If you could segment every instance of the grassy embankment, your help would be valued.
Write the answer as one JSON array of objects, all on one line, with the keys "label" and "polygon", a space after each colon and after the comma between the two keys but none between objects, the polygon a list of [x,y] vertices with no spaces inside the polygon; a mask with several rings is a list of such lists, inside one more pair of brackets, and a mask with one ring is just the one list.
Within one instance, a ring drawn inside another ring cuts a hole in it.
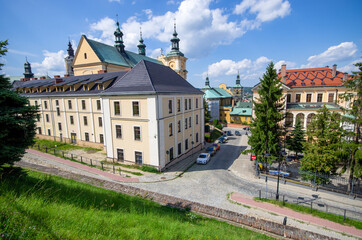
[{"label": "grassy embankment", "polygon": [[211,219],[208,219],[192,213],[157,204],[149,200],[129,196],[70,180],[31,171],[24,171],[19,168],[14,168],[11,173],[9,168],[4,168],[0,175],[0,239],[135,239],[272,239],[267,236]]},{"label": "grassy embankment", "polygon": [[[347,217],[344,221],[344,217],[339,215],[334,214],[312,209],[312,215],[321,218],[325,219],[341,224],[353,226],[357,228],[358,229],[362,229],[362,222],[360,221],[348,218]],[[311,208],[306,206],[303,206],[286,202],[285,201],[285,206],[283,206],[283,202],[275,200],[256,197],[255,200],[260,201],[271,203],[277,205],[281,207],[286,207],[295,211],[307,214],[311,214]]]}]

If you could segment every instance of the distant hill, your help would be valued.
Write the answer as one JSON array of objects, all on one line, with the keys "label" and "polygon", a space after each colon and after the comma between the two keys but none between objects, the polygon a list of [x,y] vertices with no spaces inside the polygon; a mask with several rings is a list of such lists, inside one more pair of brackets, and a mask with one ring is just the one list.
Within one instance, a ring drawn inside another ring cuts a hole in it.
[{"label": "distant hill", "polygon": [[252,94],[252,88],[254,87],[243,87],[244,93],[245,95],[247,93]]}]

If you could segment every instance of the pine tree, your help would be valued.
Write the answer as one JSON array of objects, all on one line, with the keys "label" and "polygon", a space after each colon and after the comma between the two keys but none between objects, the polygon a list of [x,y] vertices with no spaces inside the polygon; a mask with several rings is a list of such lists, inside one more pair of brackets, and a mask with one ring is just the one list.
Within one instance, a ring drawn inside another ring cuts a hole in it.
[{"label": "pine tree", "polygon": [[344,117],[343,120],[353,125],[353,130],[348,133],[349,137],[345,138],[344,145],[343,147],[345,155],[343,159],[344,169],[349,169],[349,179],[348,192],[351,190],[353,178],[362,178],[362,151],[359,144],[361,143],[361,137],[362,117],[361,119],[362,110],[362,62],[354,64],[358,67],[359,71],[353,72],[354,76],[345,80],[343,85],[349,90],[339,96],[342,100],[352,102],[351,108],[342,108],[345,112],[347,117]]},{"label": "pine tree", "polygon": [[258,93],[259,97],[253,102],[255,117],[250,125],[251,127],[251,135],[248,142],[258,159],[265,162],[268,159],[262,158],[267,152],[272,156],[268,158],[269,162],[278,158],[281,149],[280,140],[283,131],[281,123],[284,117],[283,111],[284,109],[284,103],[282,89],[282,85],[272,62],[268,66],[258,86]]},{"label": "pine tree", "polygon": [[291,137],[289,140],[289,150],[291,150],[295,152],[297,158],[298,154],[298,153],[302,153],[304,149],[305,135],[305,134],[302,128],[301,120],[298,118],[297,118],[295,126],[293,130],[292,129]]},{"label": "pine tree", "polygon": [[[329,176],[335,173],[340,159],[341,139],[343,131],[341,127],[341,117],[339,113],[329,111],[325,105],[324,105],[322,109],[318,110],[317,114],[307,128],[307,140],[305,144],[304,157],[301,161],[301,170],[321,174],[325,176],[324,178],[318,178],[316,182],[327,182]],[[307,175],[306,178],[313,180],[315,176]]]},{"label": "pine tree", "polygon": [[[19,161],[24,153],[26,148],[33,143],[33,139],[35,135],[35,121],[37,114],[37,109],[33,106],[29,106],[28,100],[17,93],[11,90],[12,86],[9,81],[4,75],[0,74],[0,127],[1,125],[0,134],[0,166],[5,163],[12,164],[16,161]],[[7,51],[7,41],[0,41],[0,57],[4,55]],[[4,64],[0,64],[0,70],[3,65]]]},{"label": "pine tree", "polygon": [[204,109],[204,118],[205,124],[210,122],[211,118],[210,111],[208,109],[208,105],[205,99],[203,99]]}]

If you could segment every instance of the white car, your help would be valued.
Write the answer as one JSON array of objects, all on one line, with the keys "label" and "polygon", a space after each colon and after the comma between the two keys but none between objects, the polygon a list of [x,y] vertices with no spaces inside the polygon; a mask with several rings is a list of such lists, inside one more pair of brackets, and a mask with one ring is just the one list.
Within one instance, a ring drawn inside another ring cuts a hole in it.
[{"label": "white car", "polygon": [[208,153],[201,153],[198,157],[196,161],[197,164],[207,164],[208,161],[210,161],[210,154]]}]

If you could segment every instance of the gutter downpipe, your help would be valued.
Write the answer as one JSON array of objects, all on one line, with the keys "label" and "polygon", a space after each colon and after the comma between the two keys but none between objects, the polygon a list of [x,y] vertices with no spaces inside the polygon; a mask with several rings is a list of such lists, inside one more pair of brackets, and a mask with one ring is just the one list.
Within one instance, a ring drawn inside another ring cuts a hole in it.
[{"label": "gutter downpipe", "polygon": [[160,161],[160,137],[159,120],[159,108],[158,99],[158,95],[156,92],[156,113],[157,129],[157,133],[158,137],[157,135],[158,151],[158,156],[157,156],[159,163],[159,172],[161,172]]}]

